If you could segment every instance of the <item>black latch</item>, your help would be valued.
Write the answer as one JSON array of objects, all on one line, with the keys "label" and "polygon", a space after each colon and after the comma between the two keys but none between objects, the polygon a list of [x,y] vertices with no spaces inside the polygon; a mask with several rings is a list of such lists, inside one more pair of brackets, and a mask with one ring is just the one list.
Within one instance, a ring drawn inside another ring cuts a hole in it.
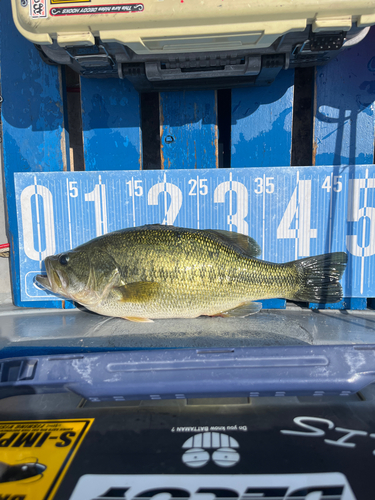
[{"label": "black latch", "polygon": [[339,50],[342,46],[345,39],[346,33],[344,32],[337,33],[311,33],[310,38],[310,50],[313,52],[322,51],[326,51]]},{"label": "black latch", "polygon": [[103,72],[102,68],[106,69],[110,69],[111,73],[115,67],[115,63],[105,46],[100,44],[88,47],[65,47],[66,51],[72,59],[76,61],[83,69],[82,74],[85,70],[91,73],[101,73]]}]

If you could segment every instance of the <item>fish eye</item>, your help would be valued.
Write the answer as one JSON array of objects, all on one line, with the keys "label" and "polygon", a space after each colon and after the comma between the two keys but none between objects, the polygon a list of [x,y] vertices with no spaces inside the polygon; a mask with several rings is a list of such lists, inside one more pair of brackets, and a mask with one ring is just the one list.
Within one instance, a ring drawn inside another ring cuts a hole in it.
[{"label": "fish eye", "polygon": [[59,261],[60,264],[65,266],[66,265],[68,264],[69,260],[69,256],[63,254],[63,255],[60,256]]}]

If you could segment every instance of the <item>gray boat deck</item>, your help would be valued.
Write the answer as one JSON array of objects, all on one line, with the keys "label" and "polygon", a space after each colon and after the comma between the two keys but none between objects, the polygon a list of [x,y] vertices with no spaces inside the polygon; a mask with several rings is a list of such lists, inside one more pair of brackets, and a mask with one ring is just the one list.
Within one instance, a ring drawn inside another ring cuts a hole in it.
[{"label": "gray boat deck", "polygon": [[109,348],[133,349],[156,348],[220,348],[301,345],[332,345],[375,344],[375,310],[360,311],[350,310],[343,311],[331,310],[322,310],[316,311],[291,305],[285,310],[264,310],[255,315],[238,319],[201,317],[196,319],[157,320],[152,323],[134,323],[117,318],[110,318],[90,313],[84,310],[58,310],[17,308],[11,305],[2,304],[0,308],[0,348],[27,346],[97,348],[105,350]]}]

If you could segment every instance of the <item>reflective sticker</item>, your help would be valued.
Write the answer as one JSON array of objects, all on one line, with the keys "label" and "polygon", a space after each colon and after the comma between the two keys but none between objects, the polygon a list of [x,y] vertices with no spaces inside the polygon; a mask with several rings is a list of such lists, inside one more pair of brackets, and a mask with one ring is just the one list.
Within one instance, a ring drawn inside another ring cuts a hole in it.
[{"label": "reflective sticker", "polygon": [[50,0],[50,2],[52,5],[55,4],[61,4],[72,3],[76,3],[91,2],[91,0]]},{"label": "reflective sticker", "polygon": [[171,500],[198,500],[204,497],[216,499],[239,500],[259,500],[263,499],[284,500],[356,500],[345,475],[333,471],[332,473],[281,474],[219,474],[213,475],[191,474],[187,475],[179,474],[170,475],[166,474],[154,475],[150,474],[124,475],[120,474],[112,475],[85,475],[80,478],[69,500],[118,500],[122,499],[131,500],[144,500],[154,498],[167,498]]},{"label": "reflective sticker", "polygon": [[[67,7],[51,8],[50,11],[51,16],[83,15],[104,14],[124,13],[135,12],[142,12],[144,9],[144,5],[140,3],[135,4],[125,4],[105,5],[77,7]],[[59,2],[52,2],[55,3],[61,3]]]},{"label": "reflective sticker", "polygon": [[16,421],[0,422],[0,498],[22,500],[51,500],[56,492],[78,449],[94,420],[95,419],[76,419],[74,420],[54,420]]},{"label": "reflective sticker", "polygon": [[42,18],[46,18],[47,16],[46,0],[30,0],[30,17],[34,19]]}]

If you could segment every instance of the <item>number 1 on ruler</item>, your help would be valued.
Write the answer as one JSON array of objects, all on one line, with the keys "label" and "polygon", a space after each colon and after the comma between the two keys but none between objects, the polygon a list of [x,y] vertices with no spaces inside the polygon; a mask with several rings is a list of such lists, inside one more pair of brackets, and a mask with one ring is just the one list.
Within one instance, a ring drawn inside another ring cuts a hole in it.
[{"label": "number 1 on ruler", "polygon": [[95,212],[96,236],[100,236],[107,233],[107,215],[106,196],[105,185],[101,181],[101,177],[99,174],[99,184],[96,184],[93,191],[85,194],[85,201],[94,201]]}]

